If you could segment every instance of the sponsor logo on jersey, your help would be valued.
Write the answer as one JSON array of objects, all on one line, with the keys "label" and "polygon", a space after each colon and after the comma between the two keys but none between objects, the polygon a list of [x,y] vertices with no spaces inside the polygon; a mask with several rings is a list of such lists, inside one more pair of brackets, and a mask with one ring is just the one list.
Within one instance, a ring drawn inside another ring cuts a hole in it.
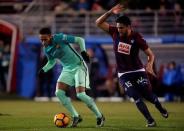
[{"label": "sponsor logo on jersey", "polygon": [[123,54],[130,55],[131,45],[127,44],[128,43],[119,42],[118,47],[118,52]]}]

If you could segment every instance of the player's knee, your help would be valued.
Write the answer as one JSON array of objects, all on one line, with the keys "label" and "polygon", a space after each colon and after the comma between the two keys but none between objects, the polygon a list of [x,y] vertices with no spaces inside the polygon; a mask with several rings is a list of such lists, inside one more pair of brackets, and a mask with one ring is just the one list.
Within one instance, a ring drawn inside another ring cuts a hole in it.
[{"label": "player's knee", "polygon": [[83,100],[85,98],[86,94],[85,92],[80,92],[82,93],[77,93],[77,98],[81,100]]},{"label": "player's knee", "polygon": [[142,101],[142,99],[140,98],[136,99],[134,99],[135,103],[135,104],[143,102]]},{"label": "player's knee", "polygon": [[55,92],[55,94],[58,98],[61,94],[62,95],[65,93],[61,90],[57,89]]},{"label": "player's knee", "polygon": [[58,97],[59,91],[57,89],[55,92],[56,97]]},{"label": "player's knee", "polygon": [[158,97],[157,96],[153,96],[153,102],[151,103],[155,103],[154,104],[158,102],[159,102]]},{"label": "player's knee", "polygon": [[80,93],[77,93],[77,98],[84,102],[88,105],[91,105],[93,103],[93,99],[90,97],[84,92]]},{"label": "player's knee", "polygon": [[65,91],[59,89],[55,91],[55,94],[63,105],[67,104],[67,98],[65,94]]},{"label": "player's knee", "polygon": [[148,95],[147,100],[154,104],[159,101],[158,100],[158,99],[156,95],[153,94],[149,96]]}]

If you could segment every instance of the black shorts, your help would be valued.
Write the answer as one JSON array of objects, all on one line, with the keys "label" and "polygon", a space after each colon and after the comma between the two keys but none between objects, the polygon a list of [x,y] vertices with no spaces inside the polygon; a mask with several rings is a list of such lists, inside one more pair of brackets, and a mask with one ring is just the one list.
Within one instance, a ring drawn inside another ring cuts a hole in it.
[{"label": "black shorts", "polygon": [[152,95],[151,86],[150,82],[146,73],[147,72],[140,71],[142,72],[125,73],[127,74],[122,75],[119,79],[119,81],[121,85],[124,89],[126,94],[130,97],[134,97],[132,98],[137,99],[141,97],[141,96],[147,98],[148,98]]}]

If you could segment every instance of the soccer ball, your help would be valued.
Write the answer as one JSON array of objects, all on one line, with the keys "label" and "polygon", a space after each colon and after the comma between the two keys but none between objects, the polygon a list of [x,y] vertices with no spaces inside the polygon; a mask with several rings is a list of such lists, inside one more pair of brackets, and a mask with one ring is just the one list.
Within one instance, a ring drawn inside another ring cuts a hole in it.
[{"label": "soccer ball", "polygon": [[63,128],[67,127],[70,122],[70,118],[64,113],[59,113],[55,115],[54,118],[54,124],[58,127]]}]

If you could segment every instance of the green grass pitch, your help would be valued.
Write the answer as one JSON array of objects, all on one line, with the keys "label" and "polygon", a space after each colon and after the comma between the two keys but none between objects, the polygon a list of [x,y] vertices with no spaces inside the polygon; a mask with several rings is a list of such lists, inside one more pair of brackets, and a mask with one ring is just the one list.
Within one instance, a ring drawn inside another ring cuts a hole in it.
[{"label": "green grass pitch", "polygon": [[119,102],[115,103],[109,102],[98,102],[97,104],[104,114],[106,118],[106,122],[104,127],[100,128],[95,128],[96,120],[93,114],[83,103],[79,102],[74,102],[74,105],[83,118],[83,122],[76,128],[58,128],[54,125],[53,120],[55,114],[60,112],[69,113],[57,102],[37,102],[26,100],[0,100],[0,131],[59,131],[63,130],[68,131],[132,131],[130,130],[139,131],[184,131],[184,103],[162,103],[168,110],[170,114],[168,119],[163,118],[151,103],[146,103],[152,115],[157,123],[157,127],[153,127],[149,128],[145,127],[146,122],[143,117],[138,111],[133,103],[129,102]]}]

